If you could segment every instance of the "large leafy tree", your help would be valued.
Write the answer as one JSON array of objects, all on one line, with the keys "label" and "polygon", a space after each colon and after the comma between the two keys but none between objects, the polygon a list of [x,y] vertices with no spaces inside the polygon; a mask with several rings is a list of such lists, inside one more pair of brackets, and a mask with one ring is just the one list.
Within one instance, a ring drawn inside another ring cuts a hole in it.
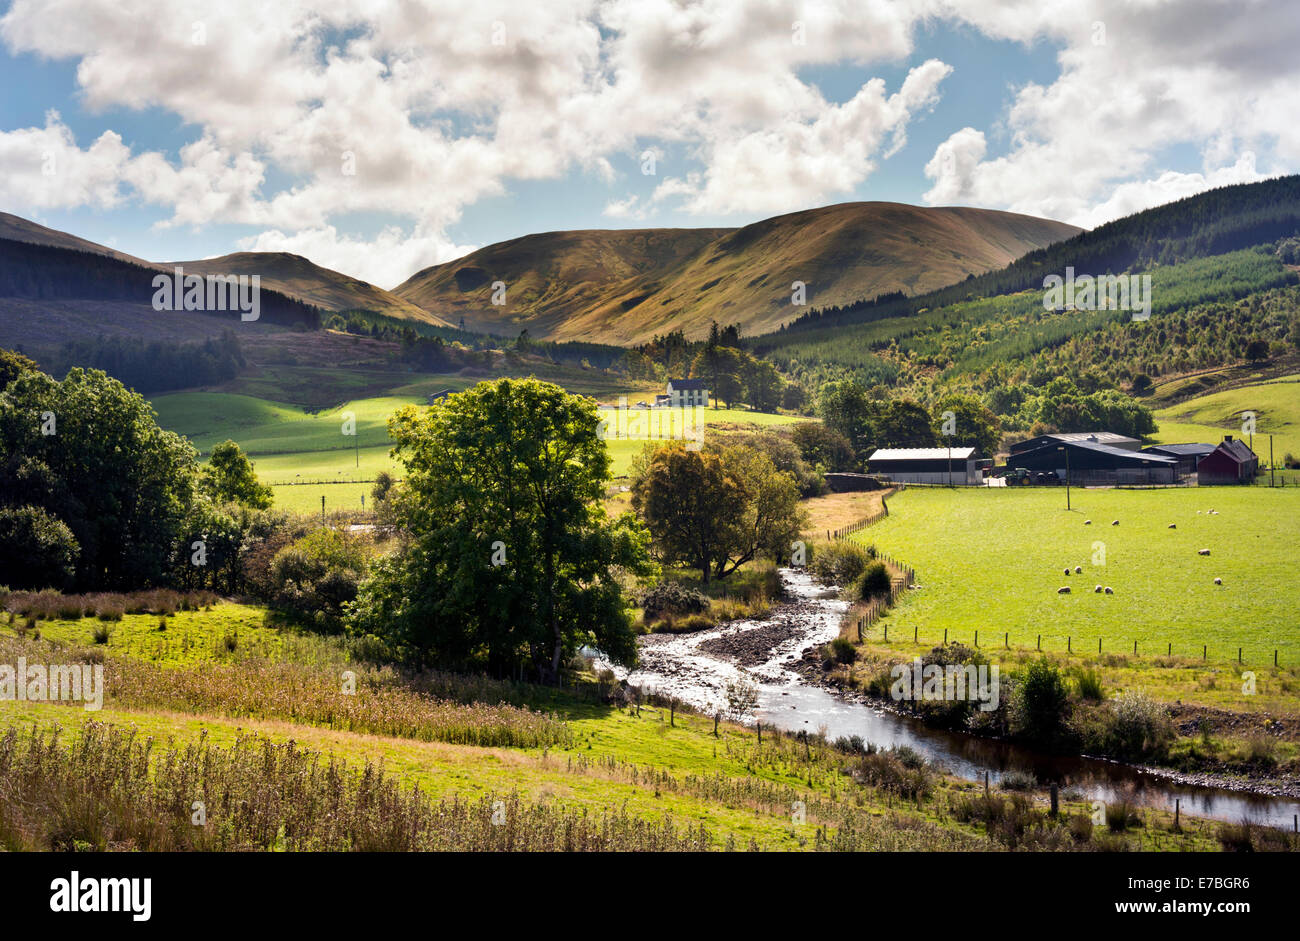
[{"label": "large leafy tree", "polygon": [[871,399],[866,388],[854,378],[830,381],[822,386],[817,399],[817,411],[827,427],[841,435],[848,440],[859,460],[864,460],[874,449],[873,444],[876,438],[876,423],[880,410],[879,403]]},{"label": "large leafy tree", "polygon": [[22,372],[0,395],[0,504],[14,507],[34,506],[67,525],[78,548],[75,582],[82,589],[127,589],[160,581],[179,546],[195,494],[196,452],[184,438],[158,427],[153,410],[144,399],[101,371],[73,368],[61,382],[39,372]]},{"label": "large leafy tree", "polygon": [[908,399],[897,399],[889,402],[882,411],[876,423],[878,447],[895,448],[913,448],[932,447],[936,445],[936,436],[930,424],[930,415],[920,404]]},{"label": "large leafy tree", "polygon": [[421,665],[484,666],[500,674],[527,663],[543,676],[555,679],[565,658],[584,643],[594,644],[620,663],[635,662],[635,639],[628,607],[617,572],[649,573],[648,535],[630,513],[611,521],[601,503],[611,464],[594,403],[537,380],[502,380],[479,384],[428,408],[403,408],[388,423],[396,454],[406,467],[404,484],[393,496],[392,516],[405,537],[399,551],[376,563],[351,609],[352,631],[380,637],[398,656]]},{"label": "large leafy tree", "polygon": [[665,561],[685,563],[700,570],[702,579],[708,584],[715,570],[723,568],[735,540],[734,525],[748,504],[749,495],[739,477],[725,468],[720,455],[710,452],[689,450],[678,442],[655,450],[643,475],[637,478],[633,487],[633,506],[644,520],[654,539],[656,550]]},{"label": "large leafy tree", "polygon": [[202,472],[201,483],[203,490],[217,503],[235,503],[254,509],[269,509],[273,501],[273,492],[270,486],[259,483],[252,464],[235,441],[227,440],[214,447],[207,463]]},{"label": "large leafy tree", "polygon": [[[933,429],[939,446],[975,447],[982,456],[992,457],[996,452],[1000,437],[1000,420],[977,396],[954,393],[941,398],[933,408]],[[953,420],[951,430],[955,433],[950,436],[945,433],[945,412],[951,412]]]},{"label": "large leafy tree", "polygon": [[641,514],[654,539],[654,547],[665,561],[685,563],[699,570],[706,584],[714,578],[725,578],[746,562],[762,557],[780,559],[786,556],[804,523],[797,480],[791,472],[778,470],[769,454],[748,445],[725,446],[718,450],[691,451],[679,443],[659,448],[633,484],[633,507]]}]

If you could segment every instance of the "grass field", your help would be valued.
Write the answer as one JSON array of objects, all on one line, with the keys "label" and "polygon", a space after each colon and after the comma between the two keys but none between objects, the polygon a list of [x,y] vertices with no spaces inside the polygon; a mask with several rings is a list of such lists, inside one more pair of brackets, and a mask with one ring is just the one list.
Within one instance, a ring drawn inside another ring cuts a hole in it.
[{"label": "grass field", "polygon": [[[1271,664],[1275,648],[1284,666],[1300,665],[1300,630],[1296,630],[1300,591],[1294,557],[1300,542],[1300,489],[1223,488],[1149,490],[1072,490],[1073,511],[1066,511],[1064,489],[912,489],[891,498],[889,518],[856,535],[916,569],[921,590],[911,591],[872,631],[888,626],[892,638],[938,643],[945,637],[972,644],[976,630],[984,647],[1002,647],[1006,633],[1012,646],[1034,648],[1041,633],[1044,650],[1096,651],[1099,638],[1106,653],[1131,654],[1135,640],[1142,655],[1167,654],[1200,656],[1206,644],[1211,661],[1235,660],[1239,646],[1248,665]],[[1094,594],[1096,583],[1114,588],[1114,595]],[[1062,575],[1066,567],[1083,566],[1082,574]],[[1212,549],[1209,558],[1197,555],[1200,548]],[[1072,587],[1069,595],[1056,594],[1063,585]]]},{"label": "grass field", "polygon": [[[236,440],[253,461],[260,480],[274,486],[276,505],[297,512],[319,512],[324,495],[327,511],[361,509],[361,496],[369,493],[373,477],[382,470],[400,476],[400,465],[392,459],[386,421],[403,405],[426,403],[424,387],[463,389],[473,382],[458,376],[422,381],[391,395],[360,399],[317,412],[248,395],[219,392],[185,392],[159,396],[151,400],[163,427],[185,435],[206,455],[214,445],[228,439]],[[798,420],[791,416],[749,412],[741,409],[623,409],[602,406],[601,415],[609,424],[609,443],[614,477],[627,475],[633,457],[648,440],[699,437],[704,427],[723,424],[769,426]],[[630,392],[627,397],[634,402],[641,393]]]},{"label": "grass field", "polygon": [[1279,465],[1287,452],[1300,456],[1300,374],[1208,394],[1158,410],[1155,414],[1160,430],[1152,437],[1159,443],[1194,442],[1219,443],[1225,433],[1242,438],[1243,412],[1252,411],[1256,416],[1255,451],[1260,455],[1262,464],[1268,461],[1269,434],[1273,436],[1274,456]]},{"label": "grass field", "polygon": [[[416,786],[435,799],[519,796],[522,800],[596,815],[618,810],[648,822],[706,828],[713,847],[775,849],[976,850],[1005,848],[959,810],[979,793],[979,785],[933,774],[924,800],[911,800],[882,787],[860,785],[844,773],[845,755],[814,741],[808,744],[767,732],[760,747],[751,730],[724,722],[715,737],[713,720],[649,706],[633,710],[583,700],[565,691],[531,687],[535,705],[567,724],[566,742],[549,747],[475,746],[404,735],[364,733],[322,722],[115,702],[111,683],[103,709],[91,715],[78,704],[0,700],[0,729],[58,726],[69,745],[84,735],[87,720],[106,723],[158,743],[154,760],[162,762],[164,749],[204,742],[228,748],[250,733],[284,746],[288,742],[346,762],[354,772],[373,764],[405,786]],[[207,611],[182,613],[169,618],[169,630],[195,641],[183,656],[157,659],[145,637],[149,625],[126,619],[116,625],[106,651],[109,656],[149,659],[182,672],[232,662],[235,669],[259,670],[256,660],[244,664],[218,640],[237,627],[242,654],[246,637],[257,636],[275,650],[259,609],[220,603]],[[1144,809],[1144,832],[1121,837],[1135,849],[1218,850],[1215,823],[1184,817],[1181,832],[1173,832],[1168,813]],[[279,656],[301,662],[305,654],[326,671],[342,669],[341,650],[327,651],[334,641],[286,635],[280,639]],[[79,622],[41,621],[43,638],[83,648],[94,619]],[[41,662],[53,649],[40,642],[7,641],[31,646],[23,650],[32,662]],[[1061,807],[1068,814],[1087,816],[1090,805],[1064,794]],[[1046,794],[1037,794],[1031,802],[1041,820],[1046,807]],[[791,818],[795,801],[806,806],[806,820]]]}]

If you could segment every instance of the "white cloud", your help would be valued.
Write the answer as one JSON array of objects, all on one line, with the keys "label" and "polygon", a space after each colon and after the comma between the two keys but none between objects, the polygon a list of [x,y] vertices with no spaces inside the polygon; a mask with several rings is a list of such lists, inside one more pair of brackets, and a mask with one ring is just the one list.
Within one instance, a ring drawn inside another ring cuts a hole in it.
[{"label": "white cloud", "polygon": [[[938,146],[924,172],[935,183],[925,197],[930,204],[962,202],[1042,215],[1088,226],[1217,185],[1266,177],[1256,169],[1257,154],[1269,154],[1278,171],[1300,164],[1300,123],[1294,120],[1295,91],[1300,74],[1294,50],[1300,42],[1300,20],[1289,0],[1258,0],[1237,4],[1190,0],[1176,4],[1085,0],[1075,3],[973,1],[950,5],[947,14],[966,20],[991,37],[1028,43],[1045,38],[1062,44],[1059,77],[1048,85],[1030,83],[1016,92],[1005,119],[1005,152],[988,158],[989,143],[982,131],[964,127]],[[1203,164],[1201,172],[1175,172],[1159,167],[1172,147],[1198,148]]]},{"label": "white cloud", "polygon": [[387,227],[371,240],[359,239],[341,235],[332,225],[286,234],[278,230],[267,231],[239,241],[239,249],[246,251],[285,252],[301,255],[325,267],[345,272],[390,291],[422,268],[459,258],[478,246],[459,246],[448,241],[441,233],[416,231],[409,234],[396,227]]},{"label": "white cloud", "polygon": [[[0,194],[12,208],[117,207],[130,200],[166,207],[169,227],[232,223],[258,227],[251,244],[297,247],[321,263],[393,283],[387,272],[415,257],[427,264],[456,248],[446,233],[472,204],[507,192],[514,181],[558,179],[577,170],[604,183],[617,179],[614,163],[651,148],[680,155],[677,166],[661,159],[655,192],[609,199],[604,214],[634,220],[656,207],[709,215],[787,211],[849,195],[904,144],[909,124],[934,103],[951,67],[934,59],[916,66],[893,92],[869,71],[875,63],[903,64],[912,53],[919,23],[964,23],[994,39],[1059,45],[1060,77],[1017,89],[1003,121],[991,128],[963,128],[939,145],[924,171],[933,181],[928,201],[996,206],[1088,223],[1166,195],[1258,173],[1248,153],[1270,172],[1300,163],[1300,124],[1294,117],[1300,21],[1282,0],[1151,2],[1024,0],[557,0],[527,6],[514,0],[279,0],[133,0],[13,0],[0,21],[0,36],[11,51],[74,61],[82,99],[89,109],[157,109],[180,117],[192,136],[177,153],[135,152],[111,130],[81,149],[56,114],[43,127],[0,131]],[[818,65],[860,66],[865,81],[845,99],[829,102],[812,78]],[[1201,149],[1201,173],[1171,173],[1161,165],[1163,148],[1182,145]],[[371,239],[339,228],[362,215],[396,223]],[[60,169],[55,183],[41,175],[40,157],[51,150]]]},{"label": "white cloud", "polygon": [[[0,35],[12,51],[72,60],[88,108],[158,108],[176,114],[200,133],[175,159],[153,152],[133,155],[112,135],[80,155],[66,133],[61,146],[85,168],[83,183],[56,196],[41,190],[42,205],[113,205],[128,197],[169,208],[167,225],[246,224],[265,228],[267,244],[296,239],[336,258],[360,244],[356,237],[325,237],[345,214],[370,213],[399,217],[435,241],[477,200],[504,193],[512,180],[554,179],[577,168],[607,182],[616,178],[612,157],[638,152],[647,140],[681,145],[698,163],[681,181],[688,213],[791,209],[850,190],[871,172],[878,151],[898,147],[909,115],[928,104],[947,66],[927,62],[890,97],[878,80],[868,81],[848,103],[831,104],[797,71],[807,65],[894,60],[911,53],[911,29],[924,9],[834,0],[560,0],[529,6],[510,0],[373,1],[363,5],[337,0],[234,0],[215,6],[202,0],[139,0],[125,9],[118,0],[14,0],[0,22]],[[626,198],[611,201],[610,214],[641,212]],[[391,247],[382,237],[371,241],[371,257]],[[267,178],[291,181],[267,192]]]}]

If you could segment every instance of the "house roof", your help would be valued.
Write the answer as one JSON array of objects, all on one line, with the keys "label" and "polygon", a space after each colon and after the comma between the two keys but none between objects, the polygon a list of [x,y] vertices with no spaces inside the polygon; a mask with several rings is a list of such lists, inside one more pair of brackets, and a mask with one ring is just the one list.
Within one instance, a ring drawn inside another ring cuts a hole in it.
[{"label": "house roof", "polygon": [[1215,450],[1216,445],[1205,443],[1180,443],[1176,444],[1158,444],[1143,449],[1143,453],[1154,453],[1178,456],[1202,456]]},{"label": "house roof", "polygon": [[1084,440],[1062,441],[1060,445],[1050,444],[1014,455],[1017,460],[1042,452],[1054,450],[1062,445],[1086,450],[1114,457],[1119,457],[1129,460],[1140,460],[1156,462],[1162,464],[1176,464],[1176,458],[1147,452],[1139,452],[1104,444],[1095,443]]},{"label": "house roof", "polygon": [[946,460],[950,455],[955,460],[965,460],[971,458],[976,450],[972,447],[951,448],[951,452],[946,448],[916,448],[894,449],[878,449],[869,456],[868,461],[927,460]]},{"label": "house roof", "polygon": [[1126,436],[1117,433],[1101,431],[1091,432],[1055,433],[1040,435],[1012,445],[1010,450],[1013,454],[1032,450],[1049,441],[1065,443],[1087,442],[1114,446],[1121,445],[1140,445],[1139,439]]},{"label": "house roof", "polygon": [[1238,439],[1225,439],[1219,446],[1215,448],[1214,452],[1225,454],[1240,463],[1256,460],[1256,455],[1244,442]]},{"label": "house roof", "polygon": [[673,389],[686,391],[693,390],[702,390],[707,391],[707,387],[705,379],[672,379],[668,380],[668,386]]}]

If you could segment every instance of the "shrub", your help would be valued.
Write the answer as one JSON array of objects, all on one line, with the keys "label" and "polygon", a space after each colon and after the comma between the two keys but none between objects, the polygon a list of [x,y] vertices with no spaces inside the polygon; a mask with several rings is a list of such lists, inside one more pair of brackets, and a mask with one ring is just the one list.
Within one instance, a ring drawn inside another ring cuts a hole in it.
[{"label": "shrub", "polygon": [[701,592],[672,581],[662,581],[643,592],[638,600],[643,610],[646,621],[658,619],[666,615],[676,616],[703,613],[709,610],[710,600],[708,596]]},{"label": "shrub", "polygon": [[1127,691],[1109,703],[1101,718],[1100,735],[1094,734],[1092,745],[1110,756],[1130,760],[1164,758],[1175,737],[1175,730],[1166,708],[1146,694],[1139,691]]},{"label": "shrub", "polygon": [[874,549],[869,550],[856,543],[843,540],[836,540],[829,543],[818,545],[808,566],[812,576],[822,583],[844,586],[852,585],[860,576],[874,555]]},{"label": "shrub", "polygon": [[33,506],[0,507],[0,570],[11,587],[29,589],[70,587],[75,574],[75,564],[79,555],[79,546],[70,528],[62,521],[41,508]]},{"label": "shrub", "polygon": [[1100,674],[1096,670],[1089,668],[1079,670],[1076,679],[1077,687],[1080,698],[1098,702],[1104,699],[1104,690]]},{"label": "shrub", "polygon": [[1005,791],[1031,791],[1039,785],[1036,776],[1031,772],[1014,769],[1003,774],[998,784]]},{"label": "shrub", "polygon": [[271,561],[269,579],[272,593],[269,600],[273,606],[321,630],[335,632],[341,629],[344,604],[356,599],[358,586],[367,569],[365,552],[358,540],[334,529],[322,528],[314,531],[280,550]]},{"label": "shrub", "polygon": [[858,654],[852,643],[847,639],[842,637],[838,637],[831,641],[830,647],[831,655],[836,662],[842,664],[848,664],[856,661]]},{"label": "shrub", "polygon": [[1050,744],[1062,737],[1069,714],[1069,699],[1066,685],[1058,669],[1044,657],[1029,664],[1021,682],[1016,687],[1012,707],[1012,729],[1018,736],[1040,744]]},{"label": "shrub", "polygon": [[879,561],[874,561],[867,565],[855,583],[855,592],[860,600],[867,600],[888,595],[892,585],[892,579],[888,570],[884,563]]},{"label": "shrub", "polygon": [[94,627],[92,633],[94,643],[103,645],[108,643],[110,636],[110,630],[108,626],[101,624]]}]

